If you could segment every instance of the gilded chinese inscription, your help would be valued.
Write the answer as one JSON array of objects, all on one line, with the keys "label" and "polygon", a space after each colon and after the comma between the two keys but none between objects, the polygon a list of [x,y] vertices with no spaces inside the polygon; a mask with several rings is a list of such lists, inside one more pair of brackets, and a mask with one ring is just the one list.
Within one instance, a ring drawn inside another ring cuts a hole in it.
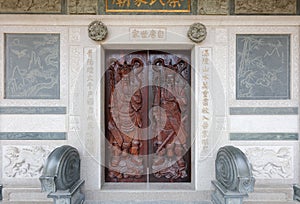
[{"label": "gilded chinese inscription", "polygon": [[190,6],[190,0],[106,0],[106,12],[158,12],[165,13],[172,12],[176,13],[185,12],[189,12],[191,11]]},{"label": "gilded chinese inscription", "polygon": [[235,8],[234,10],[235,14],[296,14],[297,10],[297,0],[280,0],[282,1],[276,0],[259,0],[261,1],[253,0],[235,0]]}]

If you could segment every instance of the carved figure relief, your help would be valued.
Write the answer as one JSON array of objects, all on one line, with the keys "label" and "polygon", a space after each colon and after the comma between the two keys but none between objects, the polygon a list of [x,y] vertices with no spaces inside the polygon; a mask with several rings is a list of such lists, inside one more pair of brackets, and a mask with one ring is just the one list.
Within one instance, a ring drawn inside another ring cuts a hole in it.
[{"label": "carved figure relief", "polygon": [[235,0],[235,14],[296,14],[297,8],[297,1],[295,0],[275,1],[273,0],[259,0],[261,1],[253,0]]},{"label": "carved figure relief", "polygon": [[72,14],[97,14],[98,5],[98,1],[96,0],[68,0],[68,5],[69,13]]},{"label": "carved figure relief", "polygon": [[216,14],[227,15],[229,10],[229,0],[200,0],[202,1],[198,1],[198,6],[199,10],[198,13],[202,15]]},{"label": "carved figure relief", "polygon": [[8,1],[1,1],[0,8],[0,12],[7,13],[62,13],[62,0],[48,1],[50,0],[27,0],[29,1],[21,0],[12,0]]},{"label": "carved figure relief", "polygon": [[242,34],[236,36],[236,47],[237,51],[236,62],[236,77],[237,89],[236,98],[239,100],[271,100],[290,99],[290,35],[250,35],[252,34],[246,35]]},{"label": "carved figure relief", "polygon": [[[106,74],[106,115],[107,121],[106,137],[108,141],[108,145],[106,157],[107,161],[106,181],[113,182],[146,182],[148,177],[151,182],[186,181],[190,180],[190,151],[189,126],[190,120],[188,116],[190,112],[189,106],[190,88],[190,67],[187,61],[178,57],[174,57],[170,54],[159,53],[148,51],[142,51],[115,58],[119,55],[112,54],[106,59],[110,62]],[[150,175],[148,175],[147,169],[150,169]]]},{"label": "carved figure relief", "polygon": [[242,148],[249,160],[252,165],[252,171],[255,178],[260,179],[289,179],[293,178],[293,148],[291,147],[280,146],[278,147],[252,147]]},{"label": "carved figure relief", "polygon": [[3,146],[3,176],[10,178],[37,178],[41,176],[45,160],[46,160],[52,149],[51,147],[47,146]]},{"label": "carved figure relief", "polygon": [[60,99],[60,38],[59,34],[5,34],[6,40],[6,55],[5,62],[6,60],[5,77],[5,98],[10,99]]}]

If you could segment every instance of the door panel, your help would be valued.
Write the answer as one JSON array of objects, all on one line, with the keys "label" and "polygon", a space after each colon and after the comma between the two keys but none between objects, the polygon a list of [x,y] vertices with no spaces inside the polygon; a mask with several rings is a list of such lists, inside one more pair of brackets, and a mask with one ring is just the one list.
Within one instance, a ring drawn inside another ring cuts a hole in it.
[{"label": "door panel", "polygon": [[105,107],[106,127],[105,134],[107,139],[106,150],[106,169],[105,176],[107,182],[190,182],[191,177],[190,124],[190,51],[177,51],[174,55],[169,52],[151,51],[145,51],[131,52],[111,50],[106,53],[106,58],[107,70],[105,76]]}]

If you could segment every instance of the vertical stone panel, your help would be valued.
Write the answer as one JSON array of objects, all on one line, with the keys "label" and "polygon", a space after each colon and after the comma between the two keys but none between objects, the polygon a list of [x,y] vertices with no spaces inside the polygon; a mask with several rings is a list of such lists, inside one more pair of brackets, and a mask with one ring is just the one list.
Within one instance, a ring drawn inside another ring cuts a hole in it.
[{"label": "vertical stone panel", "polygon": [[236,97],[239,100],[271,100],[290,99],[290,35],[268,35],[260,34],[254,35],[243,34],[237,35],[236,48],[236,84],[237,82]]},{"label": "vertical stone panel", "polygon": [[60,34],[9,34],[9,33],[5,35],[5,90],[5,99],[60,99]]},{"label": "vertical stone panel", "polygon": [[297,13],[297,0],[258,0],[234,0],[234,14],[269,14],[273,15],[286,14],[292,15]]},{"label": "vertical stone panel", "polygon": [[98,0],[68,0],[68,14],[97,14],[98,6]]},{"label": "vertical stone panel", "polygon": [[203,15],[228,15],[229,13],[229,0],[199,0],[198,3],[198,14]]}]

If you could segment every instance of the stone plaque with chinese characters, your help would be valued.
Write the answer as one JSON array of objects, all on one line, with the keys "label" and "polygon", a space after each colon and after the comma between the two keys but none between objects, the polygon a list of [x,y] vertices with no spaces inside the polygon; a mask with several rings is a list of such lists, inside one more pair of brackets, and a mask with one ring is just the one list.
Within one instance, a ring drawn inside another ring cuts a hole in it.
[{"label": "stone plaque with chinese characters", "polygon": [[129,13],[182,13],[190,13],[191,11],[191,0],[106,0],[106,12]]},{"label": "stone plaque with chinese characters", "polygon": [[166,29],[164,28],[130,28],[130,40],[165,40],[166,38]]}]

